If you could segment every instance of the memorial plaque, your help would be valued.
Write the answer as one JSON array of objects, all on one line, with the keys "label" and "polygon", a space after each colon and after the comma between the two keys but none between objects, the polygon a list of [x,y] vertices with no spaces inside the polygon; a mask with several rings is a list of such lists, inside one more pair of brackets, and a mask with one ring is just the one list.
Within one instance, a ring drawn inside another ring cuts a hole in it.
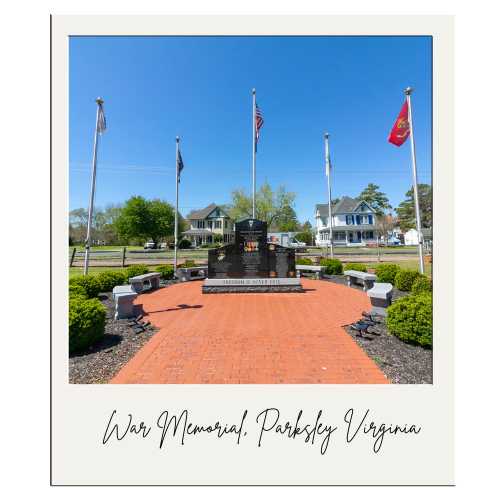
[{"label": "memorial plaque", "polygon": [[278,291],[295,292],[303,291],[299,281],[296,277],[295,262],[295,250],[267,242],[267,223],[254,219],[247,219],[235,224],[235,242],[208,251],[208,277],[203,287],[203,293],[260,292],[274,292]]}]

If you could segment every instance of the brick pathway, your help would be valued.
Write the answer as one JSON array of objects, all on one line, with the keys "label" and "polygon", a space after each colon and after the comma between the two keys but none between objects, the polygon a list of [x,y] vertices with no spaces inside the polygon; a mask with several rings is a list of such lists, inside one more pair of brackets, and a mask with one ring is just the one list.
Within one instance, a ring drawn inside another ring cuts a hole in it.
[{"label": "brick pathway", "polygon": [[121,370],[110,383],[120,384],[187,383],[191,384],[212,383],[276,384],[281,383],[307,384],[312,383],[370,384],[389,383],[376,365],[341,327],[360,318],[361,311],[370,309],[369,299],[364,292],[329,282],[304,279],[302,283],[307,292],[302,294],[214,294],[202,295],[200,281],[178,284],[138,297],[137,302],[142,304],[148,320],[161,329]]}]

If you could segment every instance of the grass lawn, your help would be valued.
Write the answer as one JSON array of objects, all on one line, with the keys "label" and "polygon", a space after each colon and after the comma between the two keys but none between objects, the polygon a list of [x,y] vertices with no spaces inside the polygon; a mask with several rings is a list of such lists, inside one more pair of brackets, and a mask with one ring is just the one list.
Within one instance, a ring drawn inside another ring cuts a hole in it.
[{"label": "grass lawn", "polygon": [[[391,261],[384,261],[380,263],[387,264],[395,264],[404,269],[414,270],[419,271],[419,266],[418,259],[414,260],[406,260],[390,262]],[[432,278],[432,264],[424,263],[424,274]],[[379,264],[376,262],[363,262],[369,268],[374,268]]]},{"label": "grass lawn", "polygon": [[[405,260],[392,262],[384,260],[382,263],[386,264],[396,264],[402,268],[407,269],[418,270],[418,260]],[[118,267],[89,267],[89,274],[98,274],[105,271],[121,271],[123,268],[116,266]],[[83,274],[83,267],[70,267],[69,270],[69,277],[71,277]],[[430,277],[432,277],[432,264],[425,263],[425,274]],[[376,262],[362,262],[369,268],[374,268],[379,264]],[[156,265],[151,266],[151,270],[155,269]]]},{"label": "grass lawn", "polygon": [[[120,271],[124,270],[120,267],[89,267],[89,274],[97,274],[101,273],[105,271]],[[83,267],[72,267],[70,268],[69,269],[69,276],[70,278],[74,276],[83,275]]]},{"label": "grass lawn", "polygon": [[[91,252],[94,251],[98,251],[102,250],[109,251],[122,251],[123,247],[123,246],[102,245],[104,246],[96,246],[91,248]],[[127,250],[143,250],[143,246],[126,246]],[[82,252],[86,249],[82,246],[76,246],[76,250],[79,252]],[[72,251],[74,247],[74,246],[70,246],[69,249],[70,255]]]},{"label": "grass lawn", "polygon": [[[356,254],[377,255],[377,247],[338,247],[334,246],[334,253],[341,255],[346,254]],[[388,247],[380,247],[380,255],[395,253],[403,254],[401,253],[416,254],[417,252],[417,246],[392,246]],[[329,251],[329,247],[316,247],[312,248],[308,248],[305,252],[315,254]],[[302,252],[299,248],[298,252]]]}]

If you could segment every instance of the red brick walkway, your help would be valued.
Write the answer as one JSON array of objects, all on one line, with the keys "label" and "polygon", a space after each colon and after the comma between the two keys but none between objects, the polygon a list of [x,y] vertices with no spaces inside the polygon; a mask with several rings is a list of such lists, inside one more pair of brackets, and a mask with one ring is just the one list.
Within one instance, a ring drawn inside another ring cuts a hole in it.
[{"label": "red brick walkway", "polygon": [[301,294],[214,294],[202,295],[200,281],[174,285],[149,294],[140,295],[137,300],[143,307],[149,321],[161,329],[121,370],[111,382],[119,384],[188,383],[192,384],[213,383],[275,384],[280,383],[308,384],[313,383],[371,384],[388,383],[384,375],[376,365],[340,326],[360,319],[361,311],[370,309],[368,296],[363,292],[328,282],[305,279],[301,282],[308,292]]}]

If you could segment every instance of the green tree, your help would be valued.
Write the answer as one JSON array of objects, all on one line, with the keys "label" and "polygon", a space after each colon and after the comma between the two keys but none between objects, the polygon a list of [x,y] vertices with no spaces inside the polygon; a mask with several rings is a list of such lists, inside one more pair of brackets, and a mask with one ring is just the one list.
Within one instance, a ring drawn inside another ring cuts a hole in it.
[{"label": "green tree", "polygon": [[385,193],[381,192],[379,186],[370,182],[367,187],[361,192],[357,199],[361,201],[364,201],[374,209],[376,215],[381,216],[388,210],[392,208],[387,197]]},{"label": "green tree", "polygon": [[[293,224],[293,220],[297,221],[294,209],[295,193],[287,192],[283,185],[274,192],[268,182],[264,183],[256,194],[256,218],[267,222],[269,228],[273,227],[277,227],[278,223],[282,227]],[[232,192],[232,202],[226,207],[227,211],[231,218],[235,220],[252,217],[252,197],[246,194],[243,189],[239,189]]]},{"label": "green tree", "polygon": [[[398,217],[399,225],[402,231],[406,231],[413,228],[416,228],[416,223],[413,188],[412,188],[406,192],[406,199],[395,209]],[[420,208],[421,224],[423,228],[432,228],[432,187],[427,184],[418,184],[419,202]]]},{"label": "green tree", "polygon": [[134,196],[127,200],[115,222],[115,226],[119,236],[126,240],[136,239],[141,240],[151,240],[157,243],[173,233],[175,213],[173,207],[168,203],[158,199],[148,200],[140,196]]},{"label": "green tree", "polygon": [[294,208],[289,205],[284,205],[280,213],[277,217],[274,224],[278,232],[279,231],[289,232],[298,231],[300,227]]}]

